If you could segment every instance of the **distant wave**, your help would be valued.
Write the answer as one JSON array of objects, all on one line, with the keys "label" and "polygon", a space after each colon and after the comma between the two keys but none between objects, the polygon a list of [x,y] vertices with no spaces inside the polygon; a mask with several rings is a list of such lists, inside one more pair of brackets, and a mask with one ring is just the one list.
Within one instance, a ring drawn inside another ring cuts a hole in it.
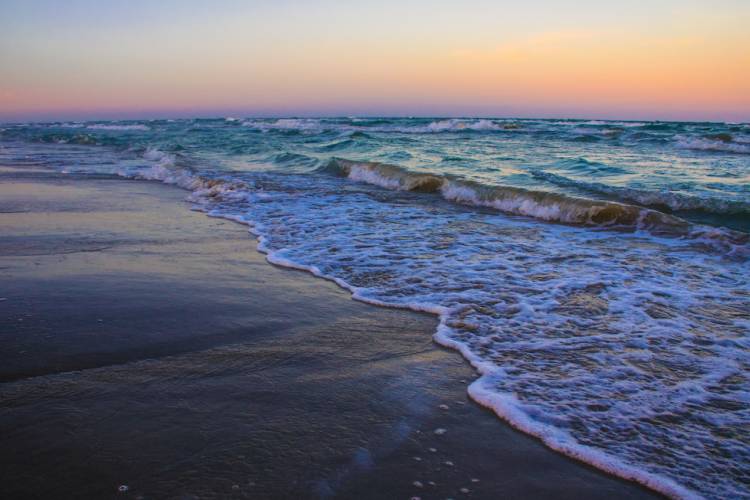
[{"label": "distant wave", "polygon": [[125,131],[133,131],[137,130],[142,131],[147,131],[151,128],[142,124],[130,124],[126,125],[110,124],[93,124],[86,127],[86,128],[94,130],[102,130]]},{"label": "distant wave", "polygon": [[495,122],[485,119],[474,120],[446,119],[432,122],[423,128],[415,127],[417,130],[436,133],[443,132],[470,131],[487,131],[502,130],[502,127]]},{"label": "distant wave", "polygon": [[75,133],[59,133],[51,132],[38,135],[33,138],[31,142],[60,144],[81,145],[91,146],[96,145],[100,146],[107,145],[113,145],[119,142],[117,138],[78,131],[78,128]]},{"label": "distant wave", "polygon": [[247,120],[242,122],[243,126],[264,131],[273,130],[308,130],[319,131],[326,128],[320,119],[305,119],[283,118],[274,120]]},{"label": "distant wave", "polygon": [[365,131],[385,133],[428,134],[474,132],[518,132],[556,136],[577,141],[594,141],[630,137],[639,140],[663,140],[665,134],[676,134],[685,127],[680,123],[658,123],[618,121],[542,120],[502,118],[452,118],[420,119],[355,119],[291,118],[280,119],[249,119],[242,122],[243,126],[263,131],[297,131],[311,133],[317,133],[327,131]]},{"label": "distant wave", "polygon": [[96,145],[100,144],[99,140],[93,135],[82,133],[78,133],[73,135],[45,134],[36,138],[37,142],[47,143],[64,144],[89,145]]},{"label": "distant wave", "polygon": [[682,149],[697,150],[717,152],[745,154],[750,154],[750,140],[746,141],[740,139],[736,139],[732,136],[728,134],[716,134],[700,137],[676,136],[676,146]]},{"label": "distant wave", "polygon": [[[585,144],[608,143],[627,145],[639,144],[671,147],[684,150],[737,154],[750,154],[750,136],[746,125],[672,123],[662,122],[639,122],[592,120],[546,120],[499,118],[419,118],[409,119],[387,118],[370,119],[358,118],[310,118],[246,119],[227,117],[220,120],[223,124],[234,126],[241,126],[264,133],[273,132],[284,135],[346,134],[367,133],[423,135],[444,134],[493,134],[513,137],[526,135],[543,140],[555,140]],[[41,125],[48,128],[69,129],[83,128],[94,131],[127,132],[148,131],[153,129],[144,123],[88,123],[70,122]],[[330,145],[331,152],[345,149],[348,144]],[[194,120],[185,123],[196,123],[209,120]]]},{"label": "distant wave", "polygon": [[555,174],[538,170],[531,172],[534,177],[560,186],[571,187],[614,197],[619,200],[660,209],[666,207],[673,211],[700,211],[717,214],[750,214],[750,203],[724,199],[710,198],[667,191],[652,191],[608,185],[602,183],[579,181]]},{"label": "distant wave", "polygon": [[645,230],[656,235],[699,239],[722,252],[742,258],[747,254],[750,235],[736,231],[714,228],[707,231],[682,219],[659,211],[623,203],[577,198],[556,193],[528,190],[516,187],[487,185],[472,181],[450,178],[435,174],[411,172],[399,166],[373,162],[356,161],[334,158],[318,171],[346,177],[352,180],[377,185],[388,189],[432,193],[437,193],[447,200],[472,206],[492,208],[508,214],[527,216],[546,221],[577,225]]},{"label": "distant wave", "polygon": [[598,162],[588,160],[584,158],[578,158],[574,159],[568,159],[559,161],[554,164],[555,167],[564,169],[568,171],[594,176],[618,174],[624,174],[629,172],[628,170],[619,166]]},{"label": "distant wave", "polygon": [[319,162],[316,159],[302,154],[286,152],[275,154],[268,158],[268,161],[272,163],[289,165],[313,167]]},{"label": "distant wave", "polygon": [[357,141],[350,139],[346,139],[332,143],[323,145],[316,147],[316,151],[323,152],[331,152],[344,150],[349,148],[355,145]]},{"label": "distant wave", "polygon": [[723,124],[714,126],[717,132],[713,134],[696,135],[693,129],[704,130],[711,129],[708,125],[699,127],[694,124],[654,122],[555,120],[543,120],[496,118],[395,119],[370,119],[281,118],[277,119],[248,119],[241,122],[242,126],[264,132],[315,134],[328,132],[347,133],[364,132],[390,134],[462,134],[466,133],[509,134],[525,134],[545,138],[584,143],[608,142],[671,145],[679,149],[711,151],[740,154],[750,154],[750,139],[726,135],[727,126]]},{"label": "distant wave", "polygon": [[337,131],[371,131],[369,132],[424,134],[451,132],[470,132],[497,131],[514,130],[520,127],[517,123],[485,119],[449,119],[435,120],[425,124],[404,125],[386,120],[375,120],[368,122],[360,120],[355,120],[339,122],[316,119],[300,119],[286,118],[274,120],[249,120],[242,122],[244,126],[264,131],[275,130],[297,130],[305,132],[318,132],[330,130]]}]

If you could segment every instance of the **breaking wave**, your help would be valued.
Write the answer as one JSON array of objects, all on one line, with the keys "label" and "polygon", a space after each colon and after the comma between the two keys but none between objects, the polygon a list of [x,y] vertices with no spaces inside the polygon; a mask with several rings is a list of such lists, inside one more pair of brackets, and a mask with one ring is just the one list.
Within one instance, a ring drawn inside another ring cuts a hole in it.
[{"label": "breaking wave", "polygon": [[373,162],[365,162],[334,158],[322,167],[319,171],[347,177],[352,180],[376,185],[387,189],[440,194],[446,200],[471,206],[492,208],[510,214],[531,217],[545,221],[577,225],[645,230],[655,235],[701,239],[712,247],[729,255],[744,258],[748,252],[748,241],[750,235],[726,229],[711,228],[710,232],[677,217],[661,212],[628,204],[572,197],[556,193],[528,190],[516,187],[484,185],[476,182],[433,174],[411,172],[399,166]]},{"label": "breaking wave", "polygon": [[729,134],[717,134],[700,137],[676,136],[676,146],[683,149],[742,154],[750,154],[750,141],[737,140]]},{"label": "breaking wave", "polygon": [[263,131],[276,130],[296,130],[304,132],[312,132],[335,131],[343,132],[352,131],[366,131],[388,133],[425,134],[451,132],[469,132],[504,131],[520,129],[520,125],[516,122],[485,119],[460,119],[456,118],[437,120],[426,123],[418,123],[406,126],[391,120],[368,120],[335,121],[316,119],[286,118],[274,120],[248,120],[243,122],[243,126]]},{"label": "breaking wave", "polygon": [[94,130],[101,130],[124,131],[147,131],[151,128],[146,125],[140,124],[129,124],[125,125],[111,124],[93,124],[86,127],[86,128]]}]

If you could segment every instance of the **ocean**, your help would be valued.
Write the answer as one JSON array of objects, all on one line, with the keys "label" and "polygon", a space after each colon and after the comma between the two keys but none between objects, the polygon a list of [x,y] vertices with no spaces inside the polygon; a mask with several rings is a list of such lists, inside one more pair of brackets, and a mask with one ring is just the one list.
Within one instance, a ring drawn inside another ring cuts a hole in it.
[{"label": "ocean", "polygon": [[459,351],[482,375],[467,388],[471,397],[519,429],[536,436],[553,449],[675,497],[750,497],[750,131],[750,124],[508,119],[349,118],[220,119],[0,124],[0,164],[40,166],[75,174],[157,180],[183,187],[200,211],[247,224],[271,263],[304,270],[337,283],[363,302],[435,313],[441,320],[434,340]]}]

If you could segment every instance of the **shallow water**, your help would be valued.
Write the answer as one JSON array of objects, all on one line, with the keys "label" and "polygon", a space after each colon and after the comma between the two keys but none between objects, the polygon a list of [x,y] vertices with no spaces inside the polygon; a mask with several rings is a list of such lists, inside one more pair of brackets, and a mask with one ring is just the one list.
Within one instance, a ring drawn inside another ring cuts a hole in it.
[{"label": "shallow water", "polygon": [[238,120],[233,119],[72,124],[5,125],[0,137],[0,162],[38,164],[69,172],[114,173],[175,183],[192,191],[192,199],[210,214],[246,222],[261,239],[261,247],[274,263],[307,269],[347,287],[362,301],[434,312],[442,318],[435,340],[459,349],[484,375],[468,389],[475,399],[554,448],[674,496],[738,497],[750,495],[750,354],[750,288],[747,263],[750,222],[750,131],[749,125],[525,120],[333,119]]}]

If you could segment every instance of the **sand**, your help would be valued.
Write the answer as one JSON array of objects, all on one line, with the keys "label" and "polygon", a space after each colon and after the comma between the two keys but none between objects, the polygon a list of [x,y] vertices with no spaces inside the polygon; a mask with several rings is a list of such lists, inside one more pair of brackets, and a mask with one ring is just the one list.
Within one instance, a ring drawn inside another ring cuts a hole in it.
[{"label": "sand", "polygon": [[476,375],[458,354],[432,343],[435,317],[357,303],[335,285],[302,272],[269,266],[244,226],[191,211],[184,191],[152,182],[63,176],[39,169],[0,167],[0,460],[0,498],[458,498],[637,498],[654,496],[646,490],[554,453],[467,399],[466,386]]}]

